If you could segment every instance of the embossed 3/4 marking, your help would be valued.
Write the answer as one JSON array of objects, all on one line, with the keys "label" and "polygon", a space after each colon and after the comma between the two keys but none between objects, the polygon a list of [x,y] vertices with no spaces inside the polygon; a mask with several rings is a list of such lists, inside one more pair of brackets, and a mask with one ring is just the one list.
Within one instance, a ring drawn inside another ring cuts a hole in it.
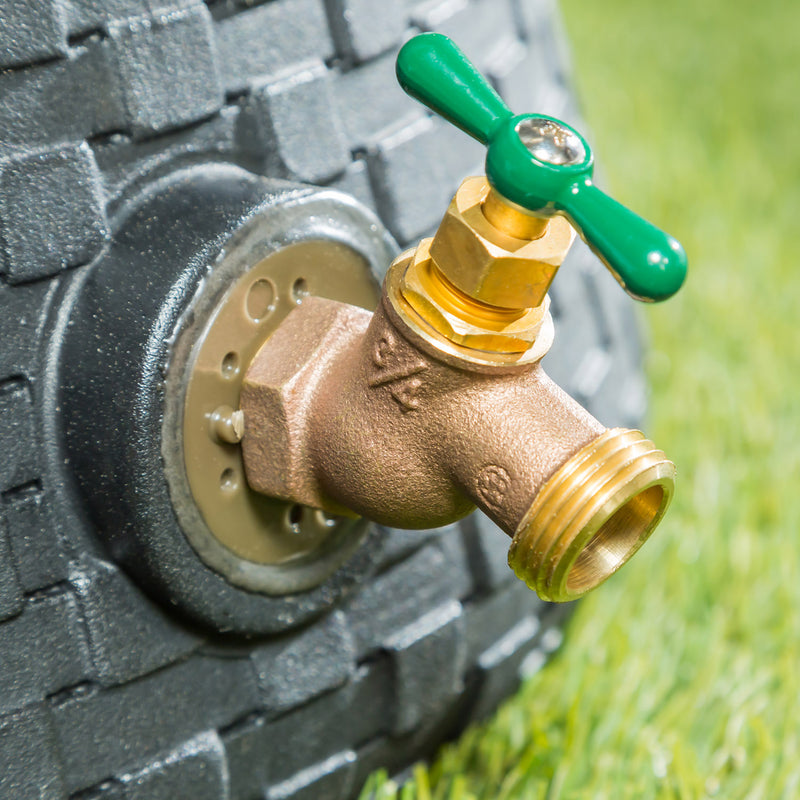
[{"label": "embossed 3/4 marking", "polygon": [[396,338],[387,330],[376,344],[373,353],[374,368],[367,384],[372,388],[387,386],[392,397],[398,404],[404,413],[418,409],[420,401],[418,392],[423,383],[422,379],[415,376],[428,369],[428,364],[421,358],[404,359],[398,351]]}]

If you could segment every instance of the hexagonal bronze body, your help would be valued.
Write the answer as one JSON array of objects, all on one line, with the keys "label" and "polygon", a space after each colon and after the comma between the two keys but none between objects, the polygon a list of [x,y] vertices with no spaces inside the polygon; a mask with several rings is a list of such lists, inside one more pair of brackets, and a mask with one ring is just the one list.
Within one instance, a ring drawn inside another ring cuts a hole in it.
[{"label": "hexagonal bronze body", "polygon": [[245,414],[246,430],[243,452],[249,485],[255,490],[272,497],[289,500],[335,513],[354,514],[322,491],[310,458],[309,440],[313,420],[310,416],[323,382],[327,382],[368,326],[372,314],[354,306],[311,296],[294,310],[254,358],[244,378],[241,395],[241,407]]},{"label": "hexagonal bronze body", "polygon": [[[532,501],[533,491],[572,454],[605,429],[549,380],[539,367],[494,375],[465,371],[437,360],[413,345],[392,323],[383,305],[372,315],[354,307],[319,298],[309,298],[291,314],[255,358],[245,377],[241,401],[247,424],[243,444],[248,480],[260,492],[338,513],[346,509],[393,527],[407,528],[441,526],[466,515],[478,504],[511,534]],[[510,476],[503,491],[493,474]]]},{"label": "hexagonal bronze body", "polygon": [[546,376],[538,363],[552,343],[553,329],[545,294],[575,235],[563,218],[538,219],[493,193],[484,177],[463,181],[434,238],[399,256],[387,272],[381,303],[373,315],[354,307],[321,298],[305,298],[257,353],[245,376],[240,402],[245,418],[243,456],[249,485],[268,495],[340,514],[357,514],[396,528],[430,528],[458,520],[477,506],[513,538],[508,560],[515,573],[545,599],[561,601],[577,598],[610,576],[641,546],[665,512],[673,491],[674,465],[637,430],[606,429]]},{"label": "hexagonal bronze body", "polygon": [[[442,526],[466,515],[477,506],[514,538],[510,559],[517,574],[547,599],[566,600],[584,593],[615,571],[638,548],[663,514],[672,492],[672,464],[637,432],[607,430],[545,375],[539,364],[469,366],[444,356],[407,326],[386,294],[375,314],[320,298],[306,298],[259,351],[246,375],[241,400],[246,422],[243,452],[249,482],[261,492],[337,513],[356,513],[392,527],[411,528]],[[579,530],[569,526],[576,513],[583,521]],[[604,463],[611,452],[612,469]]]}]

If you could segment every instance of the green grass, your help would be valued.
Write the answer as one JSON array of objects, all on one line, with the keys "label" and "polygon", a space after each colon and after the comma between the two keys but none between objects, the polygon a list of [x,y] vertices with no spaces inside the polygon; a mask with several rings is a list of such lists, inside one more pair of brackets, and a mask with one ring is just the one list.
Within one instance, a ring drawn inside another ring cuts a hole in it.
[{"label": "green grass", "polygon": [[690,258],[690,279],[680,295],[665,305],[644,308],[651,339],[648,367],[651,389],[649,434],[679,465],[678,494],[665,523],[629,567],[581,603],[559,656],[537,675],[487,724],[470,730],[400,792],[379,776],[372,781],[381,800],[519,800],[533,798],[800,798],[800,485],[800,277],[794,246],[800,225],[800,49],[800,4],[777,1],[673,0],[669,2],[562,0],[580,90],[595,146],[615,195],[683,241]]}]

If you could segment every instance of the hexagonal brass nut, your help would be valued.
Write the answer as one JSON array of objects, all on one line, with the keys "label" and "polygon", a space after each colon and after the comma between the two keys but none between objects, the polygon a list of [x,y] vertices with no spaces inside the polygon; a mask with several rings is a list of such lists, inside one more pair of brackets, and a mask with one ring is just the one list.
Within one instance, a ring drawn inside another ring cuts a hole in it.
[{"label": "hexagonal brass nut", "polygon": [[425,278],[427,271],[436,269],[429,252],[431,239],[422,241],[415,252],[409,259],[401,284],[401,290],[404,298],[425,321],[450,341],[463,346],[478,350],[502,353],[522,353],[529,349],[536,340],[549,306],[549,298],[545,297],[544,301],[537,307],[523,312],[514,319],[468,319],[466,314],[458,314],[437,301],[436,292],[431,291],[430,280]]},{"label": "hexagonal brass nut", "polygon": [[361,308],[316,297],[308,297],[289,314],[277,330],[260,349],[249,366],[243,381],[240,402],[245,427],[242,448],[247,481],[253,489],[268,496],[319,508],[334,513],[352,516],[352,512],[333,503],[322,494],[308,459],[307,432],[312,398],[329,365],[341,352],[350,348],[363,336],[373,314]]},{"label": "hexagonal brass nut", "polygon": [[531,308],[540,305],[558,268],[562,262],[575,236],[573,227],[561,216],[551,217],[542,236],[536,240],[517,239],[494,227],[485,217],[481,207],[490,189],[485,176],[467,178],[460,186],[447,211],[434,238],[430,253],[442,273],[457,287],[470,296],[487,304],[512,309]]}]

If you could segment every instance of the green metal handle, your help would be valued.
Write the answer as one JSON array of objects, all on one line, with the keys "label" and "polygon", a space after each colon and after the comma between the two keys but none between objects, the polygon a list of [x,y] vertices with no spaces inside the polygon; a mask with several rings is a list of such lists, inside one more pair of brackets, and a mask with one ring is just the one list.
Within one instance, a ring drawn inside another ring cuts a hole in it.
[{"label": "green metal handle", "polygon": [[405,91],[483,144],[489,144],[494,129],[499,122],[513,115],[504,102],[457,46],[447,37],[441,34],[428,33],[413,37],[401,49],[397,58],[396,69],[398,80]]},{"label": "green metal handle", "polygon": [[564,214],[629,294],[643,301],[662,301],[676,292],[684,281],[688,263],[682,246],[673,238],[600,191],[592,184],[593,156],[587,141],[575,130],[556,118],[534,114],[515,115],[456,45],[443,34],[425,33],[410,39],[398,52],[397,78],[405,91],[487,147],[486,172],[489,182],[503,197],[541,216]]}]

